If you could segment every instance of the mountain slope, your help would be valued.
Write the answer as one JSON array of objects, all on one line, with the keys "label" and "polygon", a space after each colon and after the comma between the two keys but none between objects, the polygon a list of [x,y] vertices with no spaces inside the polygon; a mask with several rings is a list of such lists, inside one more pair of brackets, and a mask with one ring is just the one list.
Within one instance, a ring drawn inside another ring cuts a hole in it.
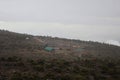
[{"label": "mountain slope", "polygon": [[[114,58],[116,59],[120,57],[120,47],[116,46],[108,45],[109,44],[104,44],[96,42],[88,41],[73,40],[61,38],[54,37],[56,38],[41,36],[34,36],[25,34],[21,34],[7,31],[1,30],[0,31],[0,55],[3,56],[20,56],[24,58],[32,58],[49,57],[54,57],[59,58],[57,57],[70,58],[82,57],[97,58],[95,57],[102,58],[109,58],[109,57],[114,59]],[[48,52],[44,50],[45,45],[46,46],[54,48],[54,52]]]}]

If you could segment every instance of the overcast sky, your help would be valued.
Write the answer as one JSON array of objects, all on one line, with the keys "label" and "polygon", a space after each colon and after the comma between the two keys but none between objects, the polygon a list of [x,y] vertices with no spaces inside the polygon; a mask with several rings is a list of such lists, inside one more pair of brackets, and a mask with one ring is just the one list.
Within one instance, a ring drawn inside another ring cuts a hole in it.
[{"label": "overcast sky", "polygon": [[71,38],[75,38],[85,40],[95,40],[99,41],[114,40],[120,41],[119,30],[120,32],[120,0],[0,0],[0,29],[5,29],[17,32],[34,34],[37,35],[45,35],[62,37]]}]

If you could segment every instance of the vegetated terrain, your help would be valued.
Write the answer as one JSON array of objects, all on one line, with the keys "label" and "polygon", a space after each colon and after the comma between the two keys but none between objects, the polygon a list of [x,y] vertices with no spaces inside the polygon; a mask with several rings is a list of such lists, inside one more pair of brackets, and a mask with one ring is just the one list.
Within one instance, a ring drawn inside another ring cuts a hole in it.
[{"label": "vegetated terrain", "polygon": [[[0,80],[120,80],[120,47],[97,42],[87,41],[76,40],[53,37],[45,36],[34,36],[26,34],[21,34],[7,31],[3,30],[0,30]],[[53,51],[47,51],[46,52],[45,47],[50,47],[54,49]]]}]

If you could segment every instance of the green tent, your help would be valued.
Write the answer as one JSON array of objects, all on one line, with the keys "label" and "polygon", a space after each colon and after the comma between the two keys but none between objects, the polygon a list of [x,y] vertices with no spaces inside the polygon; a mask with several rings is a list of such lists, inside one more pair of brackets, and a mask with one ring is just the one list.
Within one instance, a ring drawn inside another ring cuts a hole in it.
[{"label": "green tent", "polygon": [[50,47],[45,47],[45,50],[50,52],[54,50],[54,48]]}]

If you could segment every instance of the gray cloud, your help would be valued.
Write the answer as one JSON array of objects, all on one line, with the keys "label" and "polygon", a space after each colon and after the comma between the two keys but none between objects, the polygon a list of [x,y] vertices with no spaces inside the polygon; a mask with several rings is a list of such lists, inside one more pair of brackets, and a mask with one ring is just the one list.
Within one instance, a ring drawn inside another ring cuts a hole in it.
[{"label": "gray cloud", "polygon": [[[30,21],[47,22],[55,22],[68,23],[72,23],[89,24],[112,24],[117,25],[115,24],[120,24],[119,22],[115,22],[111,23],[111,21],[107,20],[105,20],[105,17],[116,18],[120,17],[120,8],[119,10],[120,4],[120,0],[0,0],[0,20],[3,21]],[[100,20],[99,17],[102,17]]]}]

